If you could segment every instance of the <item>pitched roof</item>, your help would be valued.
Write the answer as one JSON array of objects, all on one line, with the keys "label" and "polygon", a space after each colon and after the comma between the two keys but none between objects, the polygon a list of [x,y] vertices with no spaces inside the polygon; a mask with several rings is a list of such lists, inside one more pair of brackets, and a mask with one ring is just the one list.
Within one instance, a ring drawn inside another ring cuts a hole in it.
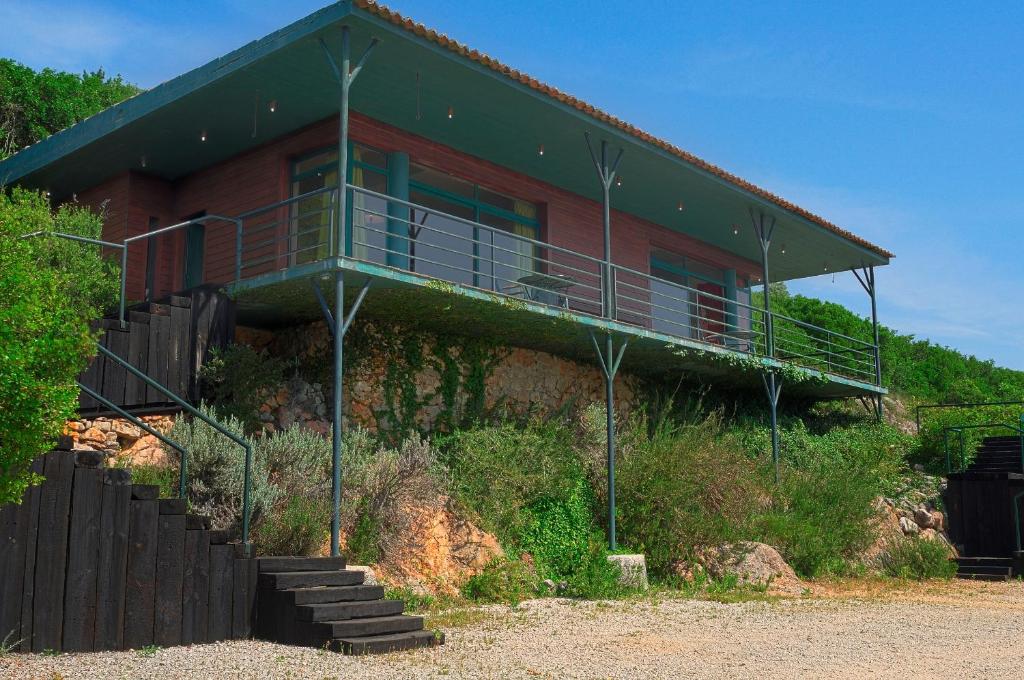
[{"label": "pitched roof", "polygon": [[894,257],[892,253],[779,196],[612,115],[582,100],[544,83],[485,54],[408,18],[373,0],[353,0],[354,6],[472,61],[482,65],[512,80],[516,81],[636,138],[671,154],[682,160],[762,198],[785,210],[796,214],[886,258]]}]

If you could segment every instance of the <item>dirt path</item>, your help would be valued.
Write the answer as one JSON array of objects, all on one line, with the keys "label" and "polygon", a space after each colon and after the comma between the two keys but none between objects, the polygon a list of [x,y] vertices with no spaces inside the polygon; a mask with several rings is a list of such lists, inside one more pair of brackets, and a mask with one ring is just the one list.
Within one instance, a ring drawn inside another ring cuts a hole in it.
[{"label": "dirt path", "polygon": [[813,598],[728,603],[664,598],[610,603],[539,600],[525,603],[515,611],[503,606],[468,610],[437,619],[448,629],[448,644],[441,649],[365,658],[348,658],[325,652],[249,641],[160,650],[149,656],[136,652],[43,656],[10,655],[0,659],[0,678],[218,678],[399,678],[422,677],[511,678],[661,678],[694,677],[780,678],[943,677],[974,678],[1021,677],[1024,666],[1024,583],[978,584],[961,582],[904,586],[881,582],[817,584]]}]

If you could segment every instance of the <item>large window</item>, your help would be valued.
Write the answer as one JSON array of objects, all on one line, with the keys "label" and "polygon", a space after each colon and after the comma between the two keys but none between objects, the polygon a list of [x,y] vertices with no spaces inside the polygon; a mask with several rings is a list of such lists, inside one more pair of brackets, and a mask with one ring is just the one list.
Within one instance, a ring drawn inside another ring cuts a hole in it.
[{"label": "large window", "polygon": [[720,343],[726,330],[725,284],[723,271],[692,258],[663,250],[653,250],[651,256],[651,273],[654,278],[651,283],[652,323],[654,330],[682,337]]},{"label": "large window", "polygon": [[[429,276],[504,292],[520,289],[519,279],[536,271],[536,246],[518,236],[538,241],[538,212],[535,204],[498,193],[421,165],[412,164],[410,170],[410,201],[429,210],[412,210],[411,221],[415,226],[410,235],[410,269]],[[488,229],[467,222],[477,223],[492,228]]]},{"label": "large window", "polygon": [[[337,149],[328,149],[306,156],[294,162],[292,168],[291,193],[293,197],[320,191],[293,204],[290,229],[291,239],[290,248],[292,265],[315,261],[328,256],[333,242],[334,206],[333,192],[326,190],[338,186]],[[345,248],[354,258],[382,263],[386,261],[386,219],[380,216],[387,214],[385,200],[352,191],[350,202],[351,243]],[[351,185],[369,189],[382,194],[387,192],[387,154],[355,144],[351,147],[349,175]]]}]

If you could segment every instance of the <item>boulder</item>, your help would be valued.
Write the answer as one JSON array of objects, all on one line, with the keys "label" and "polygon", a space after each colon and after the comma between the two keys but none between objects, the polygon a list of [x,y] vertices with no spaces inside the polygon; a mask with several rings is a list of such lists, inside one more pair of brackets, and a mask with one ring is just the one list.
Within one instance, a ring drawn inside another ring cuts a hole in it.
[{"label": "boulder", "polygon": [[919,527],[923,529],[934,529],[932,513],[927,508],[923,506],[916,509],[914,515],[914,520]]},{"label": "boulder", "polygon": [[644,554],[616,554],[607,556],[607,560],[619,569],[619,584],[629,588],[645,590],[649,587],[646,565],[646,560]]},{"label": "boulder", "polygon": [[363,583],[366,585],[379,585],[374,569],[372,567],[364,565],[346,565],[346,570],[355,571],[360,571],[364,573],[364,579]]},{"label": "boulder", "polygon": [[900,516],[899,521],[900,527],[905,535],[915,535],[920,532],[920,528],[916,521],[912,521],[905,516]]},{"label": "boulder", "polygon": [[776,549],[766,544],[754,542],[742,542],[731,544],[724,544],[698,552],[697,560],[701,567],[714,579],[721,579],[735,574],[738,584],[759,587],[766,587],[768,592],[779,594],[802,594],[806,587]]}]

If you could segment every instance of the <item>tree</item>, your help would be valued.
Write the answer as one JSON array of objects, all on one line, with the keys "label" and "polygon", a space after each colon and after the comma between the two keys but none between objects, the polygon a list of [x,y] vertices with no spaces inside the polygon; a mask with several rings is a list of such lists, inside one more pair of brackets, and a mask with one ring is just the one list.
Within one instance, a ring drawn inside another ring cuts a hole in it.
[{"label": "tree", "polygon": [[140,88],[126,82],[119,76],[108,78],[102,69],[92,72],[84,72],[80,75],[46,68],[38,72],[11,59],[0,59],[0,160],[48,136],[68,127],[140,92]]},{"label": "tree", "polygon": [[0,191],[0,305],[0,504],[19,500],[25,488],[36,481],[29,469],[35,457],[52,447],[66,420],[75,416],[78,393],[75,379],[95,353],[95,334],[89,325],[114,303],[118,289],[118,270],[111,260],[104,260],[96,247],[50,238],[19,239],[22,235],[39,230],[64,232],[98,239],[103,219],[76,205],[67,205],[51,212],[46,195],[14,188],[9,192]]}]

